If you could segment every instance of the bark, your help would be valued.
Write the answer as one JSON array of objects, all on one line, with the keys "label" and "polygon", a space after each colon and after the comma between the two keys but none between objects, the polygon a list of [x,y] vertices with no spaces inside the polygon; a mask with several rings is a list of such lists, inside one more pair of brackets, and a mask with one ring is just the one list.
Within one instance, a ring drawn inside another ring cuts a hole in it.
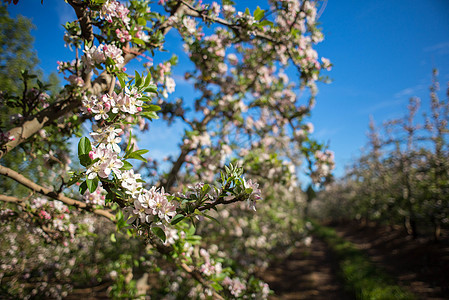
[{"label": "bark", "polygon": [[[20,174],[15,171],[8,168],[0,165],[0,174],[8,177],[14,180],[35,192],[56,200],[59,200],[67,205],[74,206],[81,209],[88,210],[92,208],[84,202],[78,201],[70,198],[61,193],[56,192],[52,190],[39,185],[24,176]],[[92,212],[96,214],[107,218],[112,220],[116,217],[113,214],[106,210],[100,209],[92,209]],[[18,198],[6,196],[1,196],[0,200],[10,202],[18,202]]]}]

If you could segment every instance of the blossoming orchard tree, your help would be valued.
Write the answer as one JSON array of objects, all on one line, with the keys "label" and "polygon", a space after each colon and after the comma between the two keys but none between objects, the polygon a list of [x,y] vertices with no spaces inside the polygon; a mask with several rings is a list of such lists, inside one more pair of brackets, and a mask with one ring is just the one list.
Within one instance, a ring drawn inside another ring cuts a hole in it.
[{"label": "blossoming orchard tree", "polygon": [[[267,266],[267,254],[286,244],[292,244],[301,237],[302,224],[298,215],[299,191],[295,170],[305,159],[313,184],[324,184],[333,168],[333,154],[309,136],[314,127],[306,119],[314,105],[321,69],[331,69],[330,61],[319,56],[312,46],[324,39],[316,24],[318,2],[296,0],[270,1],[265,8],[238,12],[232,1],[203,3],[199,1],[159,1],[159,6],[144,0],[130,0],[126,4],[111,0],[68,0],[78,19],[65,24],[65,43],[73,50],[74,60],[58,63],[58,70],[67,81],[61,91],[49,93],[50,87],[29,70],[22,70],[22,89],[18,92],[1,92],[1,106],[14,113],[13,119],[1,120],[0,173],[4,180],[26,188],[27,193],[18,193],[4,188],[1,196],[2,251],[7,252],[0,269],[1,293],[7,295],[64,297],[78,285],[107,285],[110,296],[133,298],[151,296],[157,299],[169,295],[173,298],[266,298],[270,288],[254,275]],[[180,142],[178,156],[168,158],[169,168],[161,168],[161,162],[145,156],[148,150],[138,148],[138,137],[152,134],[147,122],[182,122],[187,128]],[[195,98],[173,98],[177,57],[164,61],[161,56],[166,38],[170,29],[178,33],[194,69],[185,73],[185,80],[197,90]],[[78,137],[78,153],[71,160],[64,142],[74,136]],[[128,73],[126,65],[135,59],[144,64],[139,71]],[[15,166],[8,157],[24,157],[25,162]],[[40,158],[46,165],[37,167],[31,162]],[[290,79],[288,74],[298,74],[298,79]],[[300,98],[304,91],[311,97]]]}]

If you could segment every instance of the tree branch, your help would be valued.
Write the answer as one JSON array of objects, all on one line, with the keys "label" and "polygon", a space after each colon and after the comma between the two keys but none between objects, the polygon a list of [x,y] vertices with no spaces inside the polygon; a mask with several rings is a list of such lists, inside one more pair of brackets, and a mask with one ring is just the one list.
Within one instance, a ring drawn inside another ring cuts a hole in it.
[{"label": "tree branch", "polygon": [[[12,179],[30,189],[47,197],[55,199],[60,201],[68,205],[74,206],[80,209],[87,210],[91,209],[85,202],[78,201],[70,198],[62,194],[41,186],[15,171],[8,168],[0,165],[0,174],[8,177]],[[100,209],[92,209],[92,212],[95,214],[102,216],[111,220],[112,220],[116,217],[113,214],[106,210]],[[1,200],[9,202],[17,202],[21,200],[14,197],[6,196],[2,196],[0,199]]]},{"label": "tree branch", "polygon": [[[197,281],[204,286],[209,286],[199,272],[191,268],[184,263],[181,263],[180,265],[183,270],[189,274]],[[218,293],[213,290],[213,293],[214,299],[224,300],[224,298],[218,294]]]},{"label": "tree branch", "polygon": [[24,204],[23,201],[24,200],[14,197],[0,194],[0,201],[8,202],[13,203],[14,203],[23,207],[26,205]]},{"label": "tree branch", "polygon": [[51,105],[47,108],[37,113],[33,116],[24,121],[22,125],[16,127],[8,131],[9,136],[14,136],[14,140],[8,141],[0,150],[0,159],[7,153],[29,138],[41,129],[49,124],[58,118],[73,110],[78,107],[81,103],[77,100],[69,98],[64,100],[59,101]]}]

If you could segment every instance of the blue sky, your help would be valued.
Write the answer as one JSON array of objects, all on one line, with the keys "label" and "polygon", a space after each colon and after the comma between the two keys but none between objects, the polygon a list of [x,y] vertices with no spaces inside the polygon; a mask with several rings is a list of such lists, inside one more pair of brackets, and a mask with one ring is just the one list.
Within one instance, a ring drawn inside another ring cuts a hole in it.
[{"label": "blue sky", "polygon": [[[311,120],[315,126],[314,136],[320,141],[329,142],[336,155],[336,175],[342,175],[345,165],[358,155],[360,149],[366,142],[366,135],[370,114],[378,124],[388,119],[400,117],[405,114],[408,100],[411,96],[419,96],[423,101],[423,108],[428,104],[428,88],[431,82],[431,70],[438,67],[440,83],[444,90],[449,79],[449,0],[383,0],[371,1],[341,0],[339,1],[328,1],[320,19],[325,39],[317,48],[319,55],[330,58],[335,67],[327,74],[334,81],[330,84],[320,84],[316,107],[313,112]],[[40,0],[20,0],[18,6],[10,6],[9,10],[12,15],[21,14],[30,18],[37,27],[32,33],[36,39],[34,45],[41,62],[40,66],[47,74],[56,69],[56,60],[73,60],[73,53],[64,47],[62,40],[64,32],[61,24],[74,19],[74,15],[70,6],[61,0],[44,0],[44,5],[40,5]],[[175,154],[182,128],[177,126],[167,130],[153,130],[143,145],[153,156],[161,157],[167,154]],[[237,1],[239,9],[261,5],[261,1]],[[177,87],[177,91],[184,94],[190,90],[185,84],[180,82]],[[165,47],[182,47],[174,38]],[[189,65],[181,65],[179,70],[184,69]],[[155,120],[153,127],[157,129],[158,125]]]}]

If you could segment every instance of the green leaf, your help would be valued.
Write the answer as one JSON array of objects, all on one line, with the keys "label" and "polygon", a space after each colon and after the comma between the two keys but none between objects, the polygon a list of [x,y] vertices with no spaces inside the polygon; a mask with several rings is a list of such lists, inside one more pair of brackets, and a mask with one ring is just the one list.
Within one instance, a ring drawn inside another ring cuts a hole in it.
[{"label": "green leaf", "polygon": [[144,46],[145,44],[145,43],[142,39],[136,38],[132,38],[132,42],[135,44],[141,45]]},{"label": "green leaf", "polygon": [[80,164],[85,167],[88,167],[92,162],[91,158],[90,158],[89,154],[84,154],[79,156]]},{"label": "green leaf", "polygon": [[157,93],[157,86],[155,85],[149,85],[144,91],[144,92],[151,93]]},{"label": "green leaf", "polygon": [[144,84],[144,86],[145,88],[149,86],[151,82],[152,77],[150,73],[145,77]]},{"label": "green leaf", "polygon": [[124,165],[119,169],[122,170],[129,170],[133,168],[133,165],[127,161],[122,161]]},{"label": "green leaf", "polygon": [[85,181],[81,183],[79,187],[79,191],[81,195],[85,195],[84,194],[86,191],[88,187],[87,188],[87,184]]},{"label": "green leaf", "polygon": [[142,80],[140,75],[136,70],[135,73],[135,84],[137,87],[141,87],[140,86],[142,82]]},{"label": "green leaf", "polygon": [[156,119],[160,119],[159,118],[155,112],[153,111],[149,111],[151,112],[142,112],[141,115],[150,120]]},{"label": "green leaf", "polygon": [[111,242],[115,243],[116,241],[115,233],[112,233],[110,236],[110,238]]},{"label": "green leaf", "polygon": [[174,54],[173,54],[169,61],[172,66],[177,65],[178,61],[178,56]]},{"label": "green leaf", "polygon": [[119,73],[118,72],[117,77],[120,83],[122,89],[124,89],[126,85],[126,81],[128,78],[126,74],[124,73]]},{"label": "green leaf", "polygon": [[134,153],[140,155],[141,155],[145,154],[149,152],[149,150],[143,149],[139,150],[137,150],[132,153]]},{"label": "green leaf", "polygon": [[137,23],[138,21],[138,25],[145,26],[146,26],[147,21],[146,20],[145,18],[138,18]]},{"label": "green leaf", "polygon": [[188,237],[189,236],[193,236],[195,234],[196,228],[194,226],[190,226],[187,232]]},{"label": "green leaf", "polygon": [[143,105],[143,110],[148,112],[153,111],[157,111],[161,110],[160,106],[156,105],[145,105],[144,107]]},{"label": "green leaf", "polygon": [[219,284],[215,282],[213,282],[212,284],[211,282],[211,287],[213,287],[216,291],[220,291],[223,290],[223,287]]},{"label": "green leaf", "polygon": [[172,225],[174,225],[182,221],[185,217],[184,215],[180,214],[179,214],[174,217],[173,218],[170,223]]},{"label": "green leaf", "polygon": [[142,156],[139,154],[135,152],[131,153],[130,153],[125,156],[126,159],[135,159],[140,160],[144,162],[147,162],[147,159],[146,159]]},{"label": "green leaf", "polygon": [[264,16],[265,15],[265,11],[259,8],[261,7],[257,6],[257,8],[254,12],[254,17],[256,21],[257,21],[261,20]]},{"label": "green leaf", "polygon": [[129,135],[129,137],[127,145],[125,150],[125,154],[129,153],[133,148],[132,145],[131,140],[132,136],[132,132],[130,130]]},{"label": "green leaf", "polygon": [[91,193],[95,192],[96,188],[97,190],[99,179],[98,181],[98,177],[93,178],[95,179],[88,179],[87,177],[86,181],[85,181],[90,192]]},{"label": "green leaf", "polygon": [[210,185],[208,184],[204,184],[204,186],[202,188],[202,192],[205,194],[207,194],[211,189]]},{"label": "green leaf", "polygon": [[92,147],[90,141],[87,137],[84,137],[80,139],[78,146],[78,156],[84,155],[85,154],[89,154],[89,153],[92,149]]},{"label": "green leaf", "polygon": [[165,233],[162,228],[158,227],[152,227],[151,229],[153,233],[157,236],[164,242],[166,241],[166,237]]},{"label": "green leaf", "polygon": [[210,219],[214,221],[218,224],[220,224],[220,222],[218,220],[211,216],[207,214],[203,213],[202,215],[205,217]]},{"label": "green leaf", "polygon": [[268,26],[272,27],[274,25],[273,22],[272,22],[268,20],[264,20],[258,23],[258,25],[259,28],[266,26]]}]

